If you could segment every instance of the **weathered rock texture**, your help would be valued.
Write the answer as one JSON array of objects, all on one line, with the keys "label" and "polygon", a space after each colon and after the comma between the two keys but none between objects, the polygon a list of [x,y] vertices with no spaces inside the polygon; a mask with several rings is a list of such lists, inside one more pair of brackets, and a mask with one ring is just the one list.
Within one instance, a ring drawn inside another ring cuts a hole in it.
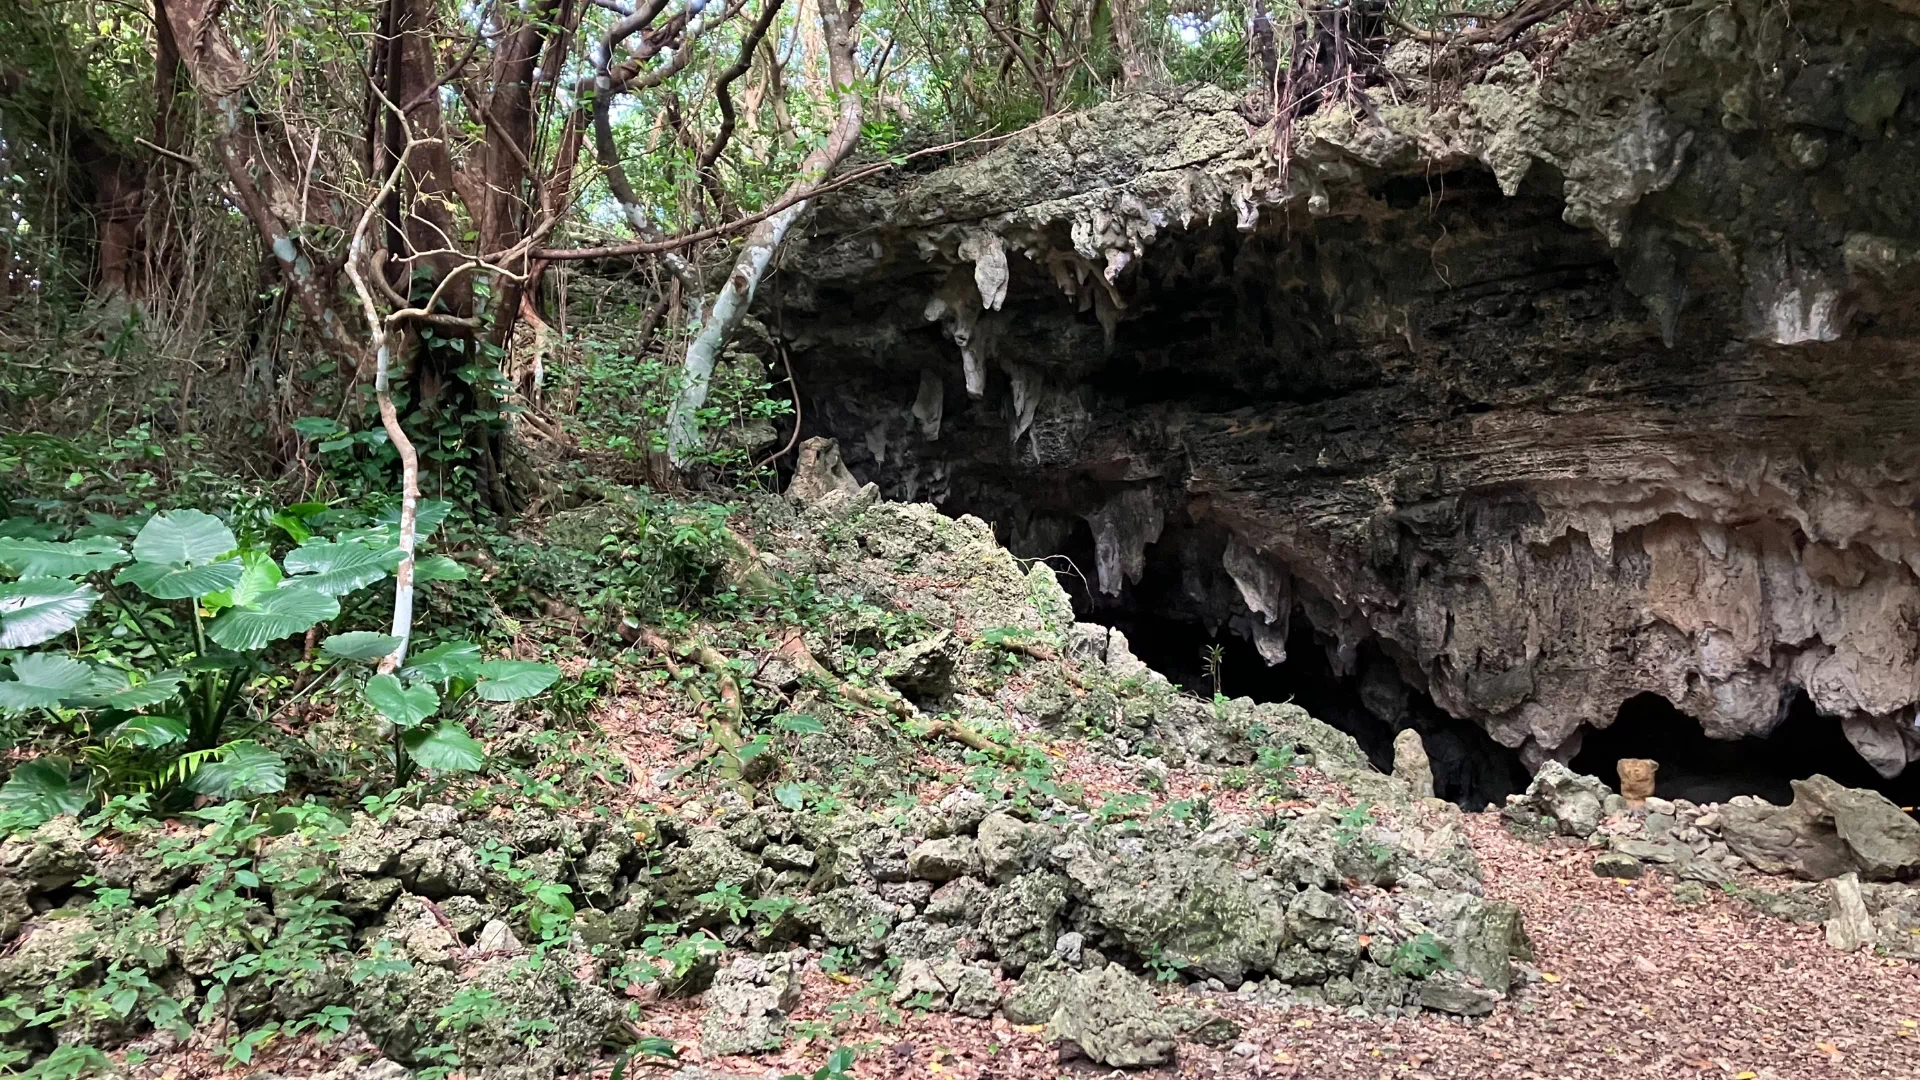
[{"label": "weathered rock texture", "polygon": [[1286,175],[1276,176],[1269,131],[1249,129],[1229,95],[1209,87],[1130,98],[1052,122],[973,161],[834,203],[795,247],[774,298],[793,344],[810,426],[839,438],[851,472],[899,498],[929,499],[994,520],[1020,556],[1077,551],[1097,594],[1120,595],[1151,574],[1189,617],[1236,627],[1277,659],[1289,620],[1304,614],[1348,672],[1368,641],[1390,657],[1396,678],[1538,762],[1568,757],[1634,693],[1662,693],[1719,738],[1767,732],[1800,690],[1888,777],[1920,755],[1913,708],[1920,697],[1920,390],[1912,303],[1920,259],[1920,13],[1870,0],[1635,2],[1579,40],[1502,61],[1464,90],[1427,86],[1428,54],[1403,43],[1389,59],[1400,85],[1376,91],[1378,125],[1336,110],[1303,119]]}]

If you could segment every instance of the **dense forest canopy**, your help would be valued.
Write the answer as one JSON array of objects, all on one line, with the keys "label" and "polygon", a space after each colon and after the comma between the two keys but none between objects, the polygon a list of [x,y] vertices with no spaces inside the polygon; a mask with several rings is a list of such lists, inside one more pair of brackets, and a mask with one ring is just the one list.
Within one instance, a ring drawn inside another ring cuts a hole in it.
[{"label": "dense forest canopy", "polygon": [[[349,427],[378,426],[365,389],[394,381],[401,433],[455,435],[481,499],[499,511],[526,506],[498,446],[499,406],[533,406],[551,333],[568,330],[565,271],[572,264],[632,287],[610,289],[594,310],[629,309],[617,347],[633,358],[659,353],[675,381],[662,445],[677,470],[693,464],[712,373],[784,233],[810,200],[873,173],[973,154],[1042,117],[1136,88],[1205,79],[1246,95],[1249,120],[1268,122],[1281,96],[1297,110],[1341,95],[1342,87],[1292,86],[1290,61],[1313,41],[1293,5],[1109,2],[685,3],[584,0],[480,4],[393,0],[362,5],[88,0],[15,0],[0,10],[9,55],[0,73],[0,187],[8,215],[0,286],[11,336],[7,393],[35,397],[33,381],[70,365],[25,365],[24,342],[76,332],[193,362],[160,378],[182,393],[239,375],[246,445],[274,472],[304,454],[294,420],[332,414]],[[1384,20],[1450,28],[1409,33],[1477,41],[1569,6],[1532,0],[1504,13],[1441,12],[1426,5],[1362,5],[1343,49],[1377,48]],[[1343,4],[1311,17],[1344,26]]]}]

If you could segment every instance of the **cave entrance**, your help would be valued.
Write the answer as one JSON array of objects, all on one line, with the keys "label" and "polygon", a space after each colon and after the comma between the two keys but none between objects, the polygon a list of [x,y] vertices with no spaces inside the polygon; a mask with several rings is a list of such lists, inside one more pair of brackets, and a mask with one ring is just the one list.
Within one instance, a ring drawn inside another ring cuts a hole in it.
[{"label": "cave entrance", "polygon": [[1205,550],[1204,563],[1218,567],[1221,539],[1171,524],[1161,541],[1146,548],[1142,576],[1115,597],[1098,592],[1089,576],[1096,559],[1092,533],[1081,520],[1052,549],[1060,554],[1055,566],[1078,619],[1110,626],[1125,634],[1136,657],[1187,691],[1206,697],[1215,693],[1205,657],[1210,646],[1220,648],[1222,693],[1263,702],[1294,702],[1318,719],[1354,737],[1373,765],[1384,772],[1391,769],[1394,735],[1408,726],[1420,731],[1432,765],[1437,795],[1475,812],[1526,788],[1531,778],[1516,752],[1500,745],[1474,722],[1453,717],[1401,678],[1397,667],[1375,640],[1361,643],[1351,665],[1334,665],[1332,640],[1316,632],[1299,604],[1289,618],[1285,660],[1270,666],[1249,638],[1225,625],[1211,629],[1198,613],[1192,587],[1193,553]]},{"label": "cave entrance", "polygon": [[1216,691],[1205,659],[1208,648],[1219,647],[1221,691],[1232,697],[1248,697],[1261,702],[1293,702],[1318,719],[1354,737],[1373,765],[1384,772],[1392,768],[1394,734],[1408,726],[1420,731],[1432,763],[1437,796],[1473,810],[1503,803],[1508,794],[1524,790],[1530,780],[1516,753],[1496,743],[1475,724],[1452,717],[1402,681],[1391,659],[1372,642],[1360,646],[1352,675],[1339,674],[1330,659],[1329,642],[1306,625],[1304,616],[1296,612],[1287,641],[1287,658],[1270,666],[1250,641],[1234,633],[1210,634],[1198,623],[1136,609],[1097,612],[1095,618],[1125,633],[1136,657],[1187,690],[1207,697]]},{"label": "cave entrance", "polygon": [[1920,802],[1920,771],[1910,768],[1892,779],[1880,777],[1847,742],[1838,719],[1820,714],[1804,693],[1796,690],[1787,704],[1782,721],[1766,736],[1725,740],[1708,737],[1699,722],[1656,693],[1642,693],[1622,704],[1611,727],[1586,732],[1581,751],[1570,763],[1572,770],[1598,776],[1618,788],[1617,761],[1624,757],[1650,758],[1660,763],[1655,793],[1662,798],[1682,798],[1695,802],[1724,802],[1737,795],[1754,795],[1781,806],[1792,801],[1791,781],[1820,773],[1848,786],[1877,790],[1905,808]]}]

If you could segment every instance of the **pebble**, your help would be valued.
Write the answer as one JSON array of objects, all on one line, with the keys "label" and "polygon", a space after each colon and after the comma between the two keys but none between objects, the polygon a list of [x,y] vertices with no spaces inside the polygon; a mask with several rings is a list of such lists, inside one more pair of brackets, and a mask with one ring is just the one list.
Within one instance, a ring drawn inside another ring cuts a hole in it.
[{"label": "pebble", "polygon": [[1232,1047],[1232,1052],[1236,1057],[1249,1058],[1258,1054],[1259,1049],[1255,1044],[1248,1042],[1239,1042]]}]

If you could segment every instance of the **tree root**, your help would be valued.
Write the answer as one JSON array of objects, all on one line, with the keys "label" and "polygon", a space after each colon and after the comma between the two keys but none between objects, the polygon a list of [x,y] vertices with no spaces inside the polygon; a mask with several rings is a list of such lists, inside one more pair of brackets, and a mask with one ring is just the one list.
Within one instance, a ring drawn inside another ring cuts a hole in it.
[{"label": "tree root", "polygon": [[945,737],[950,738],[969,748],[998,758],[1005,755],[1006,749],[970,728],[953,722],[937,721],[928,726],[925,733],[928,737]]},{"label": "tree root", "polygon": [[754,787],[744,780],[740,754],[745,717],[741,694],[727,658],[711,646],[696,640],[677,647],[656,632],[645,628],[640,631],[641,640],[664,659],[670,674],[677,678],[680,670],[673,657],[676,652],[692,660],[714,677],[719,687],[719,707],[709,717],[709,734],[718,749],[718,772],[724,780],[750,798],[756,793]]},{"label": "tree root", "polygon": [[[921,719],[918,709],[903,697],[889,690],[859,686],[836,676],[813,656],[798,633],[793,633],[774,651],[797,667],[805,680],[863,706],[888,713],[903,721],[917,721]],[[997,757],[1005,756],[1006,749],[970,727],[955,721],[934,721],[924,731],[925,736],[950,738],[971,749]]]},{"label": "tree root", "polygon": [[800,635],[796,633],[787,638],[776,650],[776,654],[782,656],[799,668],[803,677],[826,689],[866,707],[887,712],[902,720],[914,720],[918,718],[918,710],[903,697],[889,691],[859,686],[841,679],[822,665],[806,647]]}]

